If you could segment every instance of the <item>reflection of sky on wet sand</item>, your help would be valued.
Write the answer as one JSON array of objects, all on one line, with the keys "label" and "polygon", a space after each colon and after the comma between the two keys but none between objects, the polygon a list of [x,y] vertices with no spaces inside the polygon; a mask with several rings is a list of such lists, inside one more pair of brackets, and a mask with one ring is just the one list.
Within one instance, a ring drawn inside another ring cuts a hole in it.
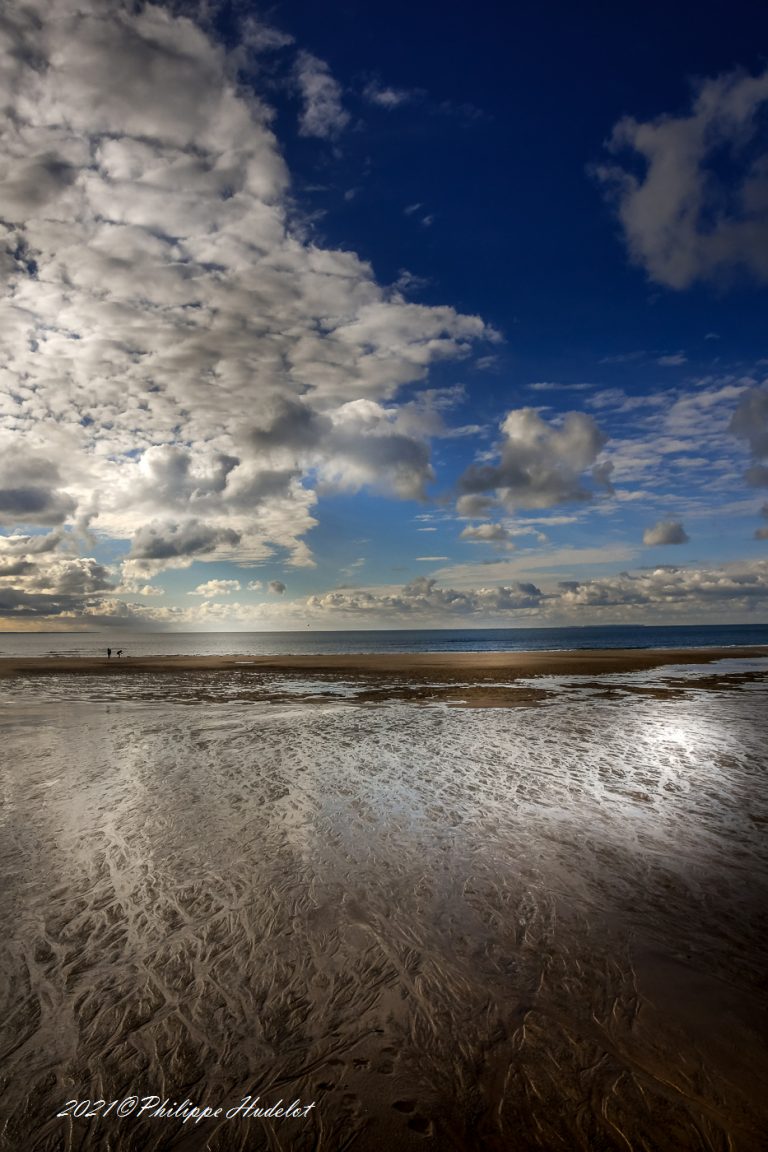
[{"label": "reflection of sky on wet sand", "polygon": [[[630,1133],[637,1149],[723,1147],[727,1130],[737,1149],[757,1149],[763,1098],[749,1087],[764,1058],[752,1030],[766,958],[764,920],[768,883],[765,685],[689,692],[682,696],[573,697],[567,686],[544,706],[477,710],[439,706],[267,703],[221,697],[192,709],[187,678],[163,677],[152,700],[135,699],[136,677],[126,677],[112,703],[88,699],[93,685],[63,677],[36,683],[34,698],[8,693],[0,710],[5,755],[0,777],[6,802],[2,860],[8,880],[0,905],[6,949],[1,976],[16,1014],[1,1027],[11,1050],[4,1106],[31,1148],[29,1134],[45,1136],[31,1090],[52,1109],[65,1079],[74,1091],[114,1093],[134,1076],[182,1092],[203,1077],[224,1099],[257,1085],[323,1095],[328,1147],[351,1132],[353,1148],[406,1147],[429,1131],[444,1145],[475,1107],[483,1140],[463,1146],[506,1150],[514,1116],[536,1149],[625,1147],[616,1132]],[[229,1129],[211,1147],[246,1149],[246,1136]],[[548,1091],[572,1106],[541,1113]],[[123,1134],[129,1152],[144,1146],[139,1128]],[[724,1027],[741,1053],[720,1050]],[[86,1133],[80,1148],[101,1147]]]},{"label": "reflection of sky on wet sand", "polygon": [[670,691],[691,693],[718,681],[723,688],[759,684],[768,677],[768,657],[749,658],[728,658],[701,665],[670,665],[634,672],[590,674],[537,675],[528,677],[481,676],[462,681],[459,671],[435,680],[388,672],[348,674],[264,671],[244,660],[236,670],[187,670],[104,676],[97,674],[48,674],[43,677],[22,675],[3,681],[0,703],[28,702],[32,699],[104,702],[220,703],[230,701],[257,703],[329,702],[358,700],[378,703],[390,699],[438,703],[445,701],[472,706],[485,691],[505,690],[494,702],[498,707],[520,703],[561,703],[567,699],[582,701],[597,695]]},{"label": "reflection of sky on wet sand", "polygon": [[522,686],[544,688],[559,695],[567,694],[575,696],[609,688],[677,687],[695,690],[696,682],[716,677],[742,676],[749,673],[768,675],[768,657],[755,657],[750,658],[726,658],[703,664],[672,664],[633,672],[601,673],[599,677],[587,675],[543,675],[518,679],[517,683]]}]

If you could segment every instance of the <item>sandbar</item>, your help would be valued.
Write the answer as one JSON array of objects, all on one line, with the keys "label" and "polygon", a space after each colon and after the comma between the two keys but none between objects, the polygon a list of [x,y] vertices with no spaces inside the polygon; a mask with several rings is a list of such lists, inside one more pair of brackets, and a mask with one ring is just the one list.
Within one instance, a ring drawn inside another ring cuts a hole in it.
[{"label": "sandbar", "polygon": [[639,672],[663,666],[702,664],[720,660],[768,657],[768,645],[743,647],[680,649],[596,649],[563,651],[342,653],[314,654],[159,655],[113,658],[88,656],[0,657],[0,678],[53,674],[115,675],[252,670],[262,672],[347,674],[447,680],[479,680],[503,676],[511,680],[536,676],[570,675],[593,676],[612,673]]},{"label": "sandbar", "polygon": [[[342,698],[348,703],[375,705],[395,701],[414,704],[440,704],[461,708],[508,708],[540,705],[558,693],[557,679],[593,696],[649,694],[660,698],[683,694],[693,685],[702,690],[732,687],[764,678],[768,669],[723,667],[718,660],[768,657],[768,646],[732,648],[640,650],[618,649],[522,652],[420,652],[253,655],[159,655],[127,657],[0,657],[0,681],[52,675],[95,678],[103,684],[132,675],[143,699],[155,696],[164,677],[185,685],[187,703],[212,701],[224,683],[230,699],[279,704],[338,705]],[[607,674],[648,673],[668,667],[669,675],[645,684],[604,678]],[[712,664],[711,674],[698,674],[692,681],[686,668]]]}]

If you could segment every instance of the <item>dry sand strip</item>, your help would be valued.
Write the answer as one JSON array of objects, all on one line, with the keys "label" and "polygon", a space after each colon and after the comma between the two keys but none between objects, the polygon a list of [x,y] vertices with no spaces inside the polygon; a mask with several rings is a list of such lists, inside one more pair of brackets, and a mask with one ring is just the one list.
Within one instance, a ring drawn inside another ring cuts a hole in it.
[{"label": "dry sand strip", "polygon": [[503,676],[511,680],[540,675],[564,675],[597,676],[608,673],[636,672],[671,665],[706,664],[717,660],[768,657],[768,645],[735,648],[717,648],[642,650],[626,649],[520,652],[460,652],[266,655],[111,657],[0,657],[0,678],[53,674],[119,675],[153,673],[257,671],[287,673],[320,673],[342,675],[390,676],[415,680],[478,681]]}]

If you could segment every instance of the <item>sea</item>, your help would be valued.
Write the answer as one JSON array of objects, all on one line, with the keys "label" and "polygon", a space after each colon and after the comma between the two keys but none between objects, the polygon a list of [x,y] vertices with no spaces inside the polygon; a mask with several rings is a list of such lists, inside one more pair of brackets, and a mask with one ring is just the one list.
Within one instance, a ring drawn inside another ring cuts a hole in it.
[{"label": "sea", "polygon": [[0,657],[90,656],[103,654],[107,646],[128,656],[157,656],[276,655],[351,653],[549,651],[616,649],[676,649],[768,645],[768,623],[729,625],[619,625],[549,628],[353,630],[326,631],[312,630],[273,632],[125,632],[117,631],[0,633]]}]

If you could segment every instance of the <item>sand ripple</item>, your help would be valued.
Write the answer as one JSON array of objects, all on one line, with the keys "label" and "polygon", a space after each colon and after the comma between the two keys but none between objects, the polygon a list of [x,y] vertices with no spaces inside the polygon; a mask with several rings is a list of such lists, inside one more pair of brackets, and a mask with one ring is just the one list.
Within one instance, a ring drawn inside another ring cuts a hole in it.
[{"label": "sand ripple", "polygon": [[[46,684],[37,698],[6,700],[2,720],[0,860],[6,881],[0,899],[0,1105],[3,1147],[11,1152],[292,1149],[439,1149],[758,1152],[768,1121],[764,1099],[768,880],[765,687],[675,697],[557,698],[545,706],[487,711],[386,704],[267,704],[223,697],[190,709],[166,680],[154,698],[88,699],[66,699]],[[245,1094],[318,1101],[314,1117],[293,1127],[239,1120],[191,1128],[167,1122],[59,1120],[53,1116],[67,1098],[119,1098],[133,1091],[233,1105]]]}]

